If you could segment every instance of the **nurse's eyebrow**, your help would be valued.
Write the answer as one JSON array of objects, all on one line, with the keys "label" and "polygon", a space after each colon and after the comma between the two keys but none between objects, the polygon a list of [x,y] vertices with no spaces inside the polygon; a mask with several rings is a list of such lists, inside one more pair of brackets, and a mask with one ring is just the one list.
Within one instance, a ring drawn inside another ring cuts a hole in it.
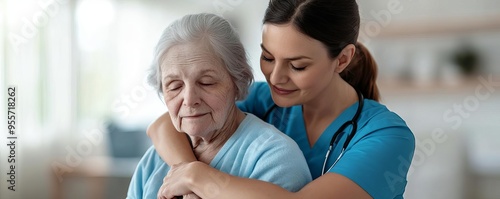
[{"label": "nurse's eyebrow", "polygon": [[[305,56],[294,56],[296,57],[285,58],[285,60],[289,61],[293,61],[303,59],[309,59],[313,60],[309,57]],[[271,53],[265,48],[263,44],[260,45],[262,50],[272,55],[272,53]]]},{"label": "nurse's eyebrow", "polygon": [[271,54],[264,46],[263,44],[260,44],[261,49],[266,52],[270,54]]}]

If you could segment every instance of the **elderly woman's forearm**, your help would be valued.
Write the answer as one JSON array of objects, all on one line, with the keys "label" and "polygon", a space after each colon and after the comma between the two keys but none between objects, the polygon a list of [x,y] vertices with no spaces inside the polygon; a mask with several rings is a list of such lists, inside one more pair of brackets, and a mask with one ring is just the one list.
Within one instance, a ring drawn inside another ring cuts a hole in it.
[{"label": "elderly woman's forearm", "polygon": [[166,112],[156,120],[148,127],[147,132],[148,135],[151,139],[156,150],[160,156],[168,165],[172,165],[177,164],[181,162],[187,162],[196,161],[194,154],[187,138],[184,133],[179,133],[174,127],[170,118],[170,115]]}]

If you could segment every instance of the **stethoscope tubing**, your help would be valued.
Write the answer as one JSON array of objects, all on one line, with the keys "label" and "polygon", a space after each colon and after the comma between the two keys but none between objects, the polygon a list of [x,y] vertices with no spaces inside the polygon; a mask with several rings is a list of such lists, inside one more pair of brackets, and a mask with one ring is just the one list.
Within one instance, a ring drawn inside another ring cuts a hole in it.
[{"label": "stethoscope tubing", "polygon": [[[322,169],[322,175],[323,175],[331,170],[343,156],[350,142],[356,133],[357,129],[357,122],[362,111],[364,104],[364,97],[361,92],[360,92],[356,90],[358,97],[358,106],[355,114],[352,119],[346,122],[335,132],[330,141],[328,149],[326,153],[325,158]],[[339,155],[333,164],[329,168],[329,169],[325,171],[326,165],[328,161],[330,154],[337,139],[337,137],[350,125],[352,125],[352,129],[350,135],[349,133],[342,147],[341,153]],[[267,119],[270,114],[277,106],[276,104],[273,104],[270,109],[268,109],[264,115],[263,119]]]},{"label": "stethoscope tubing", "polygon": [[[364,104],[364,98],[362,94],[358,91],[357,90],[358,100],[358,106],[355,114],[352,119],[346,122],[335,132],[330,141],[330,143],[328,149],[326,153],[325,158],[322,169],[322,173],[321,174],[323,175],[331,170],[343,156],[350,142],[356,133],[357,129],[357,122],[362,111]],[[349,133],[342,147],[341,153],[339,155],[332,165],[325,172],[326,165],[328,161],[330,154],[337,139],[337,137],[350,125],[352,125],[352,129],[350,135]]]}]

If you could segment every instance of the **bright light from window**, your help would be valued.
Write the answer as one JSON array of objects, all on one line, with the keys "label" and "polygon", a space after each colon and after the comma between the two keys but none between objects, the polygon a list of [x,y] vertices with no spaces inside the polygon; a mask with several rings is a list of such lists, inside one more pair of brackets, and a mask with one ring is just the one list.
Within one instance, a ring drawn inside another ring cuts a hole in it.
[{"label": "bright light from window", "polygon": [[32,16],[36,11],[40,12],[42,10],[39,6],[38,8],[36,2],[31,0],[11,0],[9,1],[3,2],[7,9],[3,10],[6,12],[7,24],[8,26],[19,28],[22,20],[26,20],[30,21]]},{"label": "bright light from window", "polygon": [[100,47],[100,45],[104,43],[103,41],[106,40],[106,30],[110,24],[114,21],[115,13],[114,6],[112,2],[108,0],[85,0],[80,2],[77,6],[76,11],[76,21],[78,32],[78,38],[80,47],[84,50],[90,51]]},{"label": "bright light from window", "polygon": [[109,25],[113,21],[114,17],[114,7],[111,1],[107,0],[84,0],[77,6],[76,11],[76,19],[79,24],[86,28],[96,28],[103,27]]}]

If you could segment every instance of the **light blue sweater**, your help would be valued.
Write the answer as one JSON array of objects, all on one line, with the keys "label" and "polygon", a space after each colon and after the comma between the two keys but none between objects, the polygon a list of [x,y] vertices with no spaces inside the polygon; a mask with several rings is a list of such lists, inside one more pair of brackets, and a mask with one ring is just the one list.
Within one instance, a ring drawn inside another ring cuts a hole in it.
[{"label": "light blue sweater", "polygon": [[[311,181],[311,175],[305,159],[297,144],[290,138],[278,130],[273,126],[259,119],[253,115],[248,113],[236,131],[223,146],[211,162],[210,166],[226,173],[236,176],[257,179],[273,183],[282,187],[290,191],[298,191],[305,185]],[[156,198],[158,190],[162,184],[163,179],[168,172],[170,168],[160,157],[152,146],[142,158],[137,167],[130,184],[127,196],[128,199],[143,198]],[[213,177],[215,184],[210,190],[216,193],[219,188],[230,182],[220,178],[214,174]]]}]

